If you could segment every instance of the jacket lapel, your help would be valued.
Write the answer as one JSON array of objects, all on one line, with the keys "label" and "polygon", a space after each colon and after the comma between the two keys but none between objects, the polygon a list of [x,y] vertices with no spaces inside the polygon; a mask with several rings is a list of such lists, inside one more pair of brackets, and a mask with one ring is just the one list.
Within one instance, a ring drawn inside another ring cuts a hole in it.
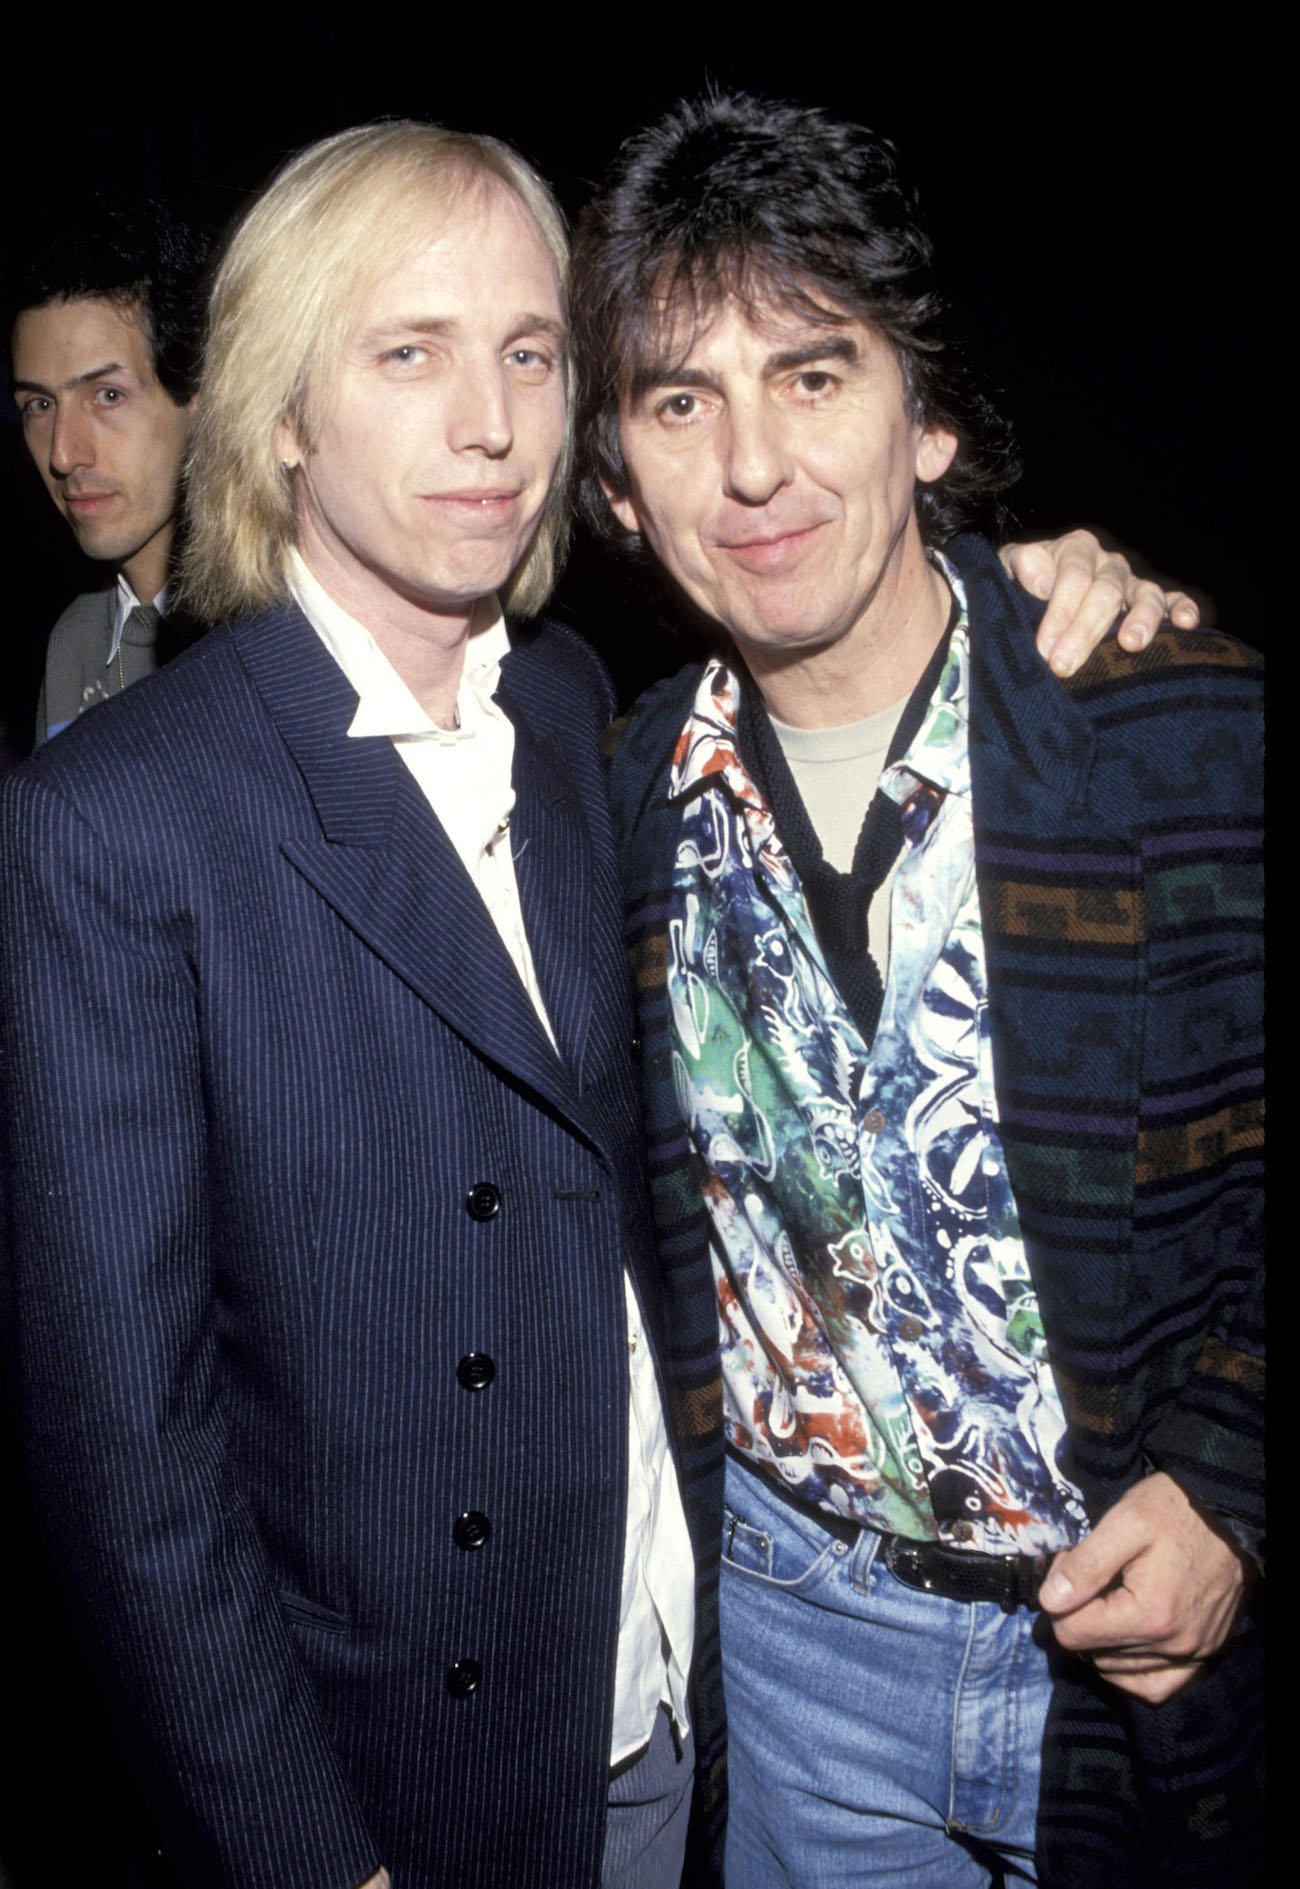
[{"label": "jacket lapel", "polygon": [[518,649],[505,661],[497,698],[515,726],[514,784],[517,799],[511,821],[515,867],[527,934],[542,995],[563,1060],[576,1077],[581,1070],[589,1030],[591,1003],[591,856],[586,821],[575,785],[555,738],[546,734],[535,684],[538,655],[531,649]]},{"label": "jacket lapel", "polygon": [[349,928],[419,997],[474,1048],[532,1087],[567,1116],[574,1112],[573,1086],[552,1049],[498,934],[461,861],[388,739],[346,736],[358,700],[347,679],[296,607],[285,606],[238,628],[235,644],[267,711],[299,769],[319,822],[319,830],[284,834],[280,850]]}]

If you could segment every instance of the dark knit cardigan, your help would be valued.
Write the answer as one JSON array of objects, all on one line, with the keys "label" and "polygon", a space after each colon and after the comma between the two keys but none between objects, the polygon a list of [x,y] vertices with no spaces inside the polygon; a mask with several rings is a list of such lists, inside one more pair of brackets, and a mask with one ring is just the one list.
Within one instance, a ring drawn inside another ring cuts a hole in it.
[{"label": "dark knit cardigan", "polygon": [[[1010,582],[983,541],[963,537],[947,548],[967,584],[972,635],[971,763],[977,874],[988,968],[995,1075],[1006,1157],[1069,1431],[1063,1470],[1081,1486],[1094,1522],[1149,1466],[1169,1471],[1222,1530],[1253,1549],[1262,1545],[1261,968],[1261,661],[1255,653],[1218,633],[1163,633],[1139,656],[1108,640],[1069,684],[1054,677],[1033,648],[1039,608]],[[1152,1883],[1240,1885],[1257,1879],[1262,1653],[1255,1621],[1245,1620],[1224,1657],[1168,1704],[1147,1708],[1063,1660],[1046,1736],[1038,1866],[1051,1889],[1148,1889]],[[700,1196],[704,1170],[688,1145],[674,1093],[665,969],[670,874],[681,814],[665,802],[666,773],[700,675],[691,668],[648,692],[612,741],[611,789],[628,893],[629,947],[640,1000],[651,1181],[670,1310],[673,1397],[699,1557],[703,1646],[713,1647],[723,1454],[716,1302]],[[696,1718],[715,1835],[726,1795],[720,1675],[712,1662],[698,1673]]]}]

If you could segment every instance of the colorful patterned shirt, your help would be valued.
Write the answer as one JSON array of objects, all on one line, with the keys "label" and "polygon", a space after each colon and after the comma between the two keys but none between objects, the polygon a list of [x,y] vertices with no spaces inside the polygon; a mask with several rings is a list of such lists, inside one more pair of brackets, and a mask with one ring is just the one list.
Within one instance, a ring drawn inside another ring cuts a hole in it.
[{"label": "colorful patterned shirt", "polygon": [[890,964],[879,1027],[870,1050],[831,981],[798,882],[762,794],[740,760],[736,735],[740,683],[720,660],[708,665],[675,754],[669,793],[683,808],[674,872],[668,972],[679,1096],[692,1141],[710,1171],[707,1193],[719,1300],[728,1441],[800,1498],[881,1530],[988,1552],[1035,1552],[1068,1546],[1087,1529],[1080,1494],[1055,1466],[1064,1428],[998,1132],[987,1015],[987,983],[974,872],[967,734],[969,639],[959,579],[944,568],[962,609],[943,672],[916,740],[880,784],[902,806],[904,843],[892,894]]}]

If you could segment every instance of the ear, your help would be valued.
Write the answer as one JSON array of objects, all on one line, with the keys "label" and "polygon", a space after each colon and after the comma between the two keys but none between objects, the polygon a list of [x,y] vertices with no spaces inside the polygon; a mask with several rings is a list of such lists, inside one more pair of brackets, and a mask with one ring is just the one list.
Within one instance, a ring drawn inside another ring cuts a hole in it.
[{"label": "ear", "polygon": [[602,477],[601,484],[606,500],[615,517],[628,533],[634,535],[640,533],[641,527],[639,516],[630,495],[618,495],[608,481]]},{"label": "ear", "polygon": [[300,464],[303,456],[296,432],[291,422],[286,417],[277,424],[274,435],[274,448],[276,457],[283,470],[292,470]]},{"label": "ear", "polygon": [[940,478],[949,469],[956,454],[958,443],[956,434],[947,428],[936,427],[922,430],[918,439],[916,451],[916,476],[919,482],[930,483]]}]

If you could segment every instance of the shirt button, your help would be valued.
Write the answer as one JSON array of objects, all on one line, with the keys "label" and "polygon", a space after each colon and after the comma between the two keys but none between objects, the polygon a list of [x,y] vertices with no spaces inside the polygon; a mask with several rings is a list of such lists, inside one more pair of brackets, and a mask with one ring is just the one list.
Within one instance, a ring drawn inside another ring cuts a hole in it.
[{"label": "shirt button", "polygon": [[479,1511],[467,1511],[458,1516],[453,1526],[453,1538],[457,1546],[464,1550],[474,1550],[482,1547],[488,1541],[491,1531],[491,1525],[488,1517]]},{"label": "shirt button", "polygon": [[952,1529],[953,1538],[960,1541],[968,1542],[974,1539],[975,1532],[973,1524],[962,1521],[956,1523]]},{"label": "shirt button", "polygon": [[466,1203],[469,1214],[477,1221],[486,1221],[495,1217],[499,1212],[501,1204],[501,1194],[493,1183],[481,1182],[475,1184],[469,1191]]},{"label": "shirt button", "polygon": [[446,1677],[447,1690],[454,1699],[467,1699],[477,1688],[481,1680],[481,1667],[478,1662],[470,1659],[459,1659],[448,1669]]},{"label": "shirt button", "polygon": [[914,1342],[921,1336],[923,1329],[921,1321],[913,1317],[906,1317],[900,1320],[898,1329],[900,1338],[908,1342]]},{"label": "shirt button", "polygon": [[496,1368],[492,1359],[485,1354],[473,1353],[465,1355],[459,1362],[456,1371],[458,1381],[462,1388],[468,1391],[478,1391],[491,1384],[495,1376]]},{"label": "shirt button", "polygon": [[873,1108],[866,1113],[863,1124],[866,1131],[872,1134],[879,1134],[885,1126],[885,1117],[879,1109]]}]

